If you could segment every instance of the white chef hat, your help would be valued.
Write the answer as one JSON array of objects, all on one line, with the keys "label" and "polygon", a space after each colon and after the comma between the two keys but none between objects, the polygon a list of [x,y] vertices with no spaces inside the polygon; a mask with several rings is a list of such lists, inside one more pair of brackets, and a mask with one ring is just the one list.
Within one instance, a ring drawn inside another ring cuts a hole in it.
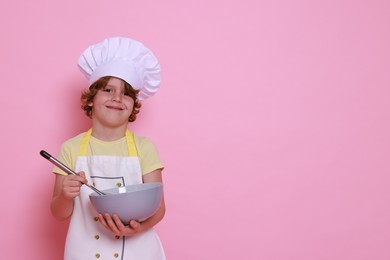
[{"label": "white chef hat", "polygon": [[153,95],[159,88],[161,80],[161,70],[159,62],[152,52],[141,43],[133,39],[121,37],[114,37],[106,39],[99,43],[89,46],[81,55],[78,61],[78,66],[88,79],[90,85],[100,78],[106,76],[113,76],[122,79],[131,85],[135,90],[140,90],[138,99],[143,100]]}]

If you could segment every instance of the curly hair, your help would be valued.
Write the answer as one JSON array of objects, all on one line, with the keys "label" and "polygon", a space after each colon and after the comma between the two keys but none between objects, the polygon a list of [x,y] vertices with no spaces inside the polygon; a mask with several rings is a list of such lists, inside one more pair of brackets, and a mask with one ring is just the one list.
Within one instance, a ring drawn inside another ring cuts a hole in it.
[{"label": "curly hair", "polygon": [[[114,77],[108,76],[106,76],[101,78],[91,85],[88,90],[83,91],[81,95],[81,107],[85,112],[86,115],[91,118],[92,116],[92,107],[88,104],[92,104],[94,98],[98,91],[106,87],[109,81],[109,80]],[[125,85],[125,93],[129,95],[134,101],[134,104],[132,112],[128,119],[129,122],[133,122],[137,119],[137,114],[140,112],[141,104],[137,97],[139,90],[134,90],[130,84],[129,84],[125,81],[123,81]]]}]

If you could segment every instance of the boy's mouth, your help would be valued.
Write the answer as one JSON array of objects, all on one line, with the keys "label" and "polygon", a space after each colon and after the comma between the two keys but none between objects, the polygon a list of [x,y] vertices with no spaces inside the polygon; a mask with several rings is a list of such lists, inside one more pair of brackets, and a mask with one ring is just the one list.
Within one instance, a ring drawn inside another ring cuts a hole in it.
[{"label": "boy's mouth", "polygon": [[111,109],[120,111],[125,110],[123,108],[115,106],[105,106],[109,109]]}]

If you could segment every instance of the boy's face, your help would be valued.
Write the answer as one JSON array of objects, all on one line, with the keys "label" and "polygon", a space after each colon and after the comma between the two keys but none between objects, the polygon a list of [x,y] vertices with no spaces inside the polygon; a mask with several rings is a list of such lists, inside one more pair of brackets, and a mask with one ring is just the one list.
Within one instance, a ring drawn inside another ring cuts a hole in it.
[{"label": "boy's face", "polygon": [[134,104],[134,100],[130,96],[125,93],[125,83],[121,79],[115,78],[111,78],[108,82],[106,87],[98,91],[94,98],[92,103],[88,105],[92,107],[92,120],[95,122],[108,127],[120,127],[128,124],[128,119],[132,112]]}]

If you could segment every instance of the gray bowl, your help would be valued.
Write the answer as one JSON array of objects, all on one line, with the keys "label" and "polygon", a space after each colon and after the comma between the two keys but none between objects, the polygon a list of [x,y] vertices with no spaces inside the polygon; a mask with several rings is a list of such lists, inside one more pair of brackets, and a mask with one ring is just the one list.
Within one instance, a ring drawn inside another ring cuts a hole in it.
[{"label": "gray bowl", "polygon": [[157,210],[161,204],[163,191],[163,187],[162,183],[154,182],[148,183],[130,185],[119,188],[114,188],[103,190],[107,195],[99,195],[96,193],[91,193],[89,196],[92,204],[96,211],[102,214],[108,213],[111,215],[116,213],[123,223],[128,224],[131,220],[135,220],[139,221],[147,218],[153,215]]}]

